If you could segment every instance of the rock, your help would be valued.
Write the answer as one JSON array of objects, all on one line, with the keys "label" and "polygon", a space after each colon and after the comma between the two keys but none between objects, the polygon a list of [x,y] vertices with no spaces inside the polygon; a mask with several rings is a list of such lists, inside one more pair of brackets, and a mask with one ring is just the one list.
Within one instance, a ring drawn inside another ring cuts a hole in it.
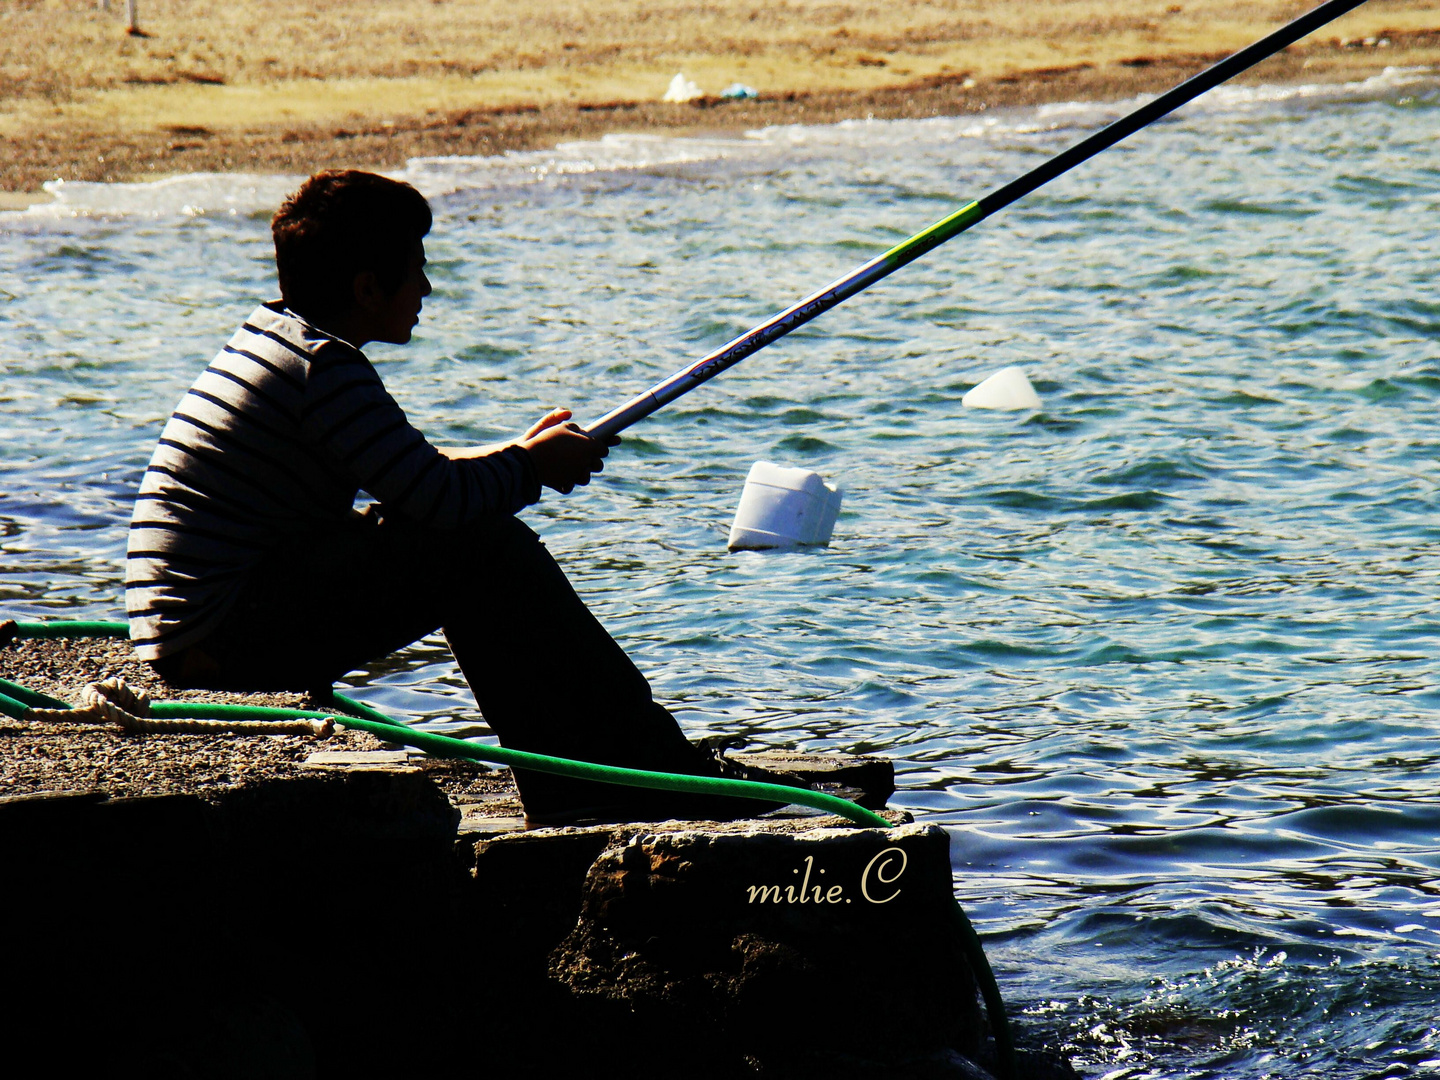
[{"label": "rock", "polygon": [[613,831],[624,827],[598,827],[533,830],[480,841],[474,845],[473,887],[468,894],[462,918],[468,925],[504,927],[504,939],[496,944],[509,955],[512,963],[530,970],[544,979],[547,953],[575,926],[580,910],[586,876],[599,854],[614,842]]},{"label": "rock", "polygon": [[587,873],[578,924],[550,958],[550,974],[609,1016],[611,1024],[634,1025],[650,1042],[669,1037],[675,1054],[700,1044],[725,1050],[737,1071],[744,1060],[816,1076],[864,1061],[881,1068],[950,1049],[973,1056],[985,1033],[974,982],[951,923],[951,887],[948,837],[939,827],[908,825],[892,831],[845,829],[780,832],[758,825],[733,831],[694,829],[639,833],[601,853]]},{"label": "rock", "polygon": [[[615,1049],[660,1076],[682,1071],[687,1078],[824,1077],[879,1080],[986,1080],[973,1063],[984,1032],[970,974],[951,931],[948,843],[941,829],[903,824],[891,831],[844,828],[836,817],[778,818],[756,822],[636,824],[538,830],[460,840],[454,807],[430,770],[384,762],[368,767],[313,768],[220,790],[118,799],[102,791],[55,791],[0,798],[0,858],[10,886],[0,895],[11,976],[26,991],[8,1018],[29,1037],[57,1045],[82,1024],[87,1038],[65,1058],[96,1074],[434,1076],[474,1073],[477,1059],[491,1076],[532,1077],[593,1073]],[[424,1012],[422,1034],[398,1038],[375,1019],[393,1019],[396,999]],[[1026,1080],[1067,1074],[1026,1069]],[[493,797],[472,786],[466,798]]]},{"label": "rock", "polygon": [[[439,985],[435,956],[386,935],[387,922],[397,917],[453,926],[464,877],[454,858],[455,811],[433,781],[414,771],[327,771],[211,793],[113,798],[103,791],[37,793],[0,800],[0,859],[8,885],[0,896],[0,922],[8,928],[7,965],[26,990],[6,1018],[40,1045],[64,1046],[65,1072],[119,1075],[314,1076],[316,1062],[362,1076],[366,1057],[354,1049],[369,1026],[362,1007],[391,994],[390,979],[408,987]],[[385,943],[386,960],[377,966],[376,938]]]},{"label": "rock", "polygon": [[468,838],[472,840],[479,836],[523,831],[527,825],[523,814],[505,813],[519,806],[517,795],[498,795],[488,798],[479,798],[459,804],[461,818],[458,828],[458,840],[462,843]]},{"label": "rock", "polygon": [[[6,1018],[32,1044],[63,1048],[67,1072],[130,1075],[457,1076],[477,1071],[509,1077],[592,1074],[617,1047],[643,1071],[701,1077],[872,1077],[876,1080],[982,1080],[973,1063],[983,1029],[969,972],[950,933],[950,872],[944,832],[907,825],[904,812],[879,811],[899,827],[891,832],[847,828],[839,817],[778,816],[754,822],[630,824],[525,831],[508,771],[388,749],[370,736],[345,731],[322,743],[293,736],[127,735],[94,726],[10,720],[0,723],[1,922],[7,927],[7,969],[22,992]],[[6,675],[46,691],[128,671],[117,642],[80,641],[14,643],[0,654]],[[769,752],[734,756],[744,764],[852,797],[878,810],[894,787],[888,761]],[[415,1034],[388,1026],[399,1007],[426,1018]]]},{"label": "rock", "polygon": [[320,768],[372,769],[377,767],[406,769],[410,755],[404,750],[337,751],[333,750],[315,751],[308,755],[303,762],[303,767]]}]

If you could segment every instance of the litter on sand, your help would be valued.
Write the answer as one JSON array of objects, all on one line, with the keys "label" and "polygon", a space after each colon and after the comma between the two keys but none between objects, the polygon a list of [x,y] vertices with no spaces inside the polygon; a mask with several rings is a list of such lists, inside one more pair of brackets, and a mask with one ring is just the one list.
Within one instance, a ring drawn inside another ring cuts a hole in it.
[{"label": "litter on sand", "polygon": [[685,103],[705,96],[704,91],[695,83],[686,77],[682,72],[675,75],[662,99],[663,102],[678,103]]}]

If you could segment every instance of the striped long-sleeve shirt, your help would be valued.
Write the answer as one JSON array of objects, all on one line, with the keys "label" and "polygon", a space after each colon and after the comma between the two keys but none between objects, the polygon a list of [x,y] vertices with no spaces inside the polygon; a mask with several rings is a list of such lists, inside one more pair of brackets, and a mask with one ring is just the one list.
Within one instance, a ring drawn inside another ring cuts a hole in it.
[{"label": "striped long-sleeve shirt", "polygon": [[229,609],[250,571],[285,537],[344,520],[361,488],[400,516],[439,527],[459,525],[485,514],[515,512],[540,498],[537,474],[527,451],[515,446],[482,458],[454,461],[441,454],[408,421],[363,353],[272,302],[258,307],[196,381],[167,422],[141,484],[130,528],[126,569],[126,594],[132,643],[141,659],[158,659],[204,638]]}]

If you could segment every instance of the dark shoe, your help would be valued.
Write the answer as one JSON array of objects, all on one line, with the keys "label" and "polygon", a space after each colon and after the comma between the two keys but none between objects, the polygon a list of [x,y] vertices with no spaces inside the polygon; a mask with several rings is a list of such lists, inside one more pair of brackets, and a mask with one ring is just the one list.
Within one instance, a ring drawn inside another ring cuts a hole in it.
[{"label": "dark shoe", "polygon": [[727,755],[727,751],[744,744],[743,740],[731,739],[719,746],[706,746],[703,740],[700,746],[706,774],[726,779],[809,788],[810,784],[787,773],[759,768],[738,761]]}]

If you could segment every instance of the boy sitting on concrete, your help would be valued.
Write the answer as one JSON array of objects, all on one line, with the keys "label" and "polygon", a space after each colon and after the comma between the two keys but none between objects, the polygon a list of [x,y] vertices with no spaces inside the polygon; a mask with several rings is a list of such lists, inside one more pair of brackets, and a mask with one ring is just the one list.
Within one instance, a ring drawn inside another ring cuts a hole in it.
[{"label": "boy sitting on concrete", "polygon": [[[514,515],[540,498],[542,485],[566,494],[601,470],[608,448],[567,423],[569,410],[551,411],[514,442],[501,447],[437,448],[410,424],[361,350],[372,341],[407,344],[429,291],[423,243],[433,218],[423,197],[408,185],[367,172],[318,173],[286,201],[271,221],[282,300],[259,305],[193,385],[166,424],[136,500],[127,554],[127,605],[135,651],[173,685],[238,690],[306,690],[328,697],[334,679],[441,628],[487,722],[505,747],[608,764],[713,776],[737,768],[689,744],[670,713],[654,702],[646,680],[583,604],[537,536]],[[515,775],[528,816],[534,820],[724,816],[756,810],[755,804],[593,784],[522,771]],[[362,514],[352,507],[359,489],[379,503]]]}]

